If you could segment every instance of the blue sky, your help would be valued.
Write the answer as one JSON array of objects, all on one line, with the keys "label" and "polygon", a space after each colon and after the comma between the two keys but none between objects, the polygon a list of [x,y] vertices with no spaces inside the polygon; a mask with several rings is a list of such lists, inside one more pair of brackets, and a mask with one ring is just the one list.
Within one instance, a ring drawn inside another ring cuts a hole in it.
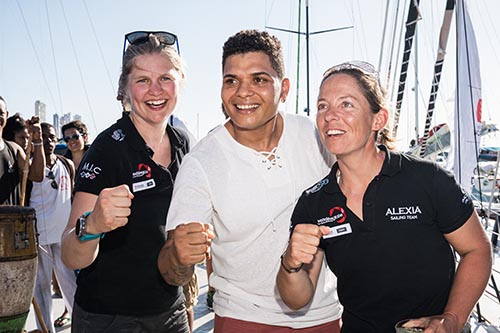
[{"label": "blue sky", "polygon": [[[1,0],[0,5],[0,93],[7,101],[10,112],[19,112],[26,117],[33,114],[35,100],[41,100],[47,104],[48,121],[54,112],[80,114],[88,125],[93,137],[120,117],[121,107],[115,99],[120,66],[124,34],[136,30],[165,30],[179,35],[181,53],[187,65],[187,77],[176,112],[181,118],[187,121],[194,134],[200,137],[223,120],[220,108],[221,52],[224,41],[239,30],[251,28],[264,29],[268,26],[297,30],[298,0],[209,0],[146,0],[142,1],[124,0]],[[386,4],[384,0],[310,0],[310,32],[353,25],[353,29],[311,36],[310,45],[311,108],[313,113],[319,80],[323,71],[334,64],[353,59],[366,60],[378,66]],[[500,21],[492,22],[500,8],[497,0],[469,0],[469,8],[475,26],[481,58],[485,115],[498,123],[500,100],[495,91],[500,85]],[[442,21],[445,0],[421,1],[423,19],[419,24],[419,56],[420,86],[419,109],[426,110],[433,64],[437,48],[438,32]],[[272,30],[283,42],[287,70],[293,89],[283,108],[288,112],[295,112],[295,98],[297,63],[297,35]],[[448,47],[449,55],[445,64],[445,74],[437,107],[437,122],[446,118],[445,112],[438,112],[453,98],[454,84],[452,77],[454,43],[451,35]],[[410,133],[415,126],[413,114],[415,95],[411,90],[414,84],[410,78],[406,100],[403,106],[400,128]],[[305,77],[305,39],[301,37],[301,52],[299,106],[300,113],[306,106]],[[302,30],[305,30],[305,0],[302,0]]]}]

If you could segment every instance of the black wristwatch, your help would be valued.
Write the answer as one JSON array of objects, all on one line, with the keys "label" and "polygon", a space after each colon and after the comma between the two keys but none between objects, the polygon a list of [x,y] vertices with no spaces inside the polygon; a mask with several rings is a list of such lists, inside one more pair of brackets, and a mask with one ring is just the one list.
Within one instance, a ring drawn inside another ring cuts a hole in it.
[{"label": "black wristwatch", "polygon": [[91,214],[91,210],[83,214],[77,219],[76,224],[75,233],[79,240],[82,241],[86,241],[104,237],[105,233],[94,234],[90,234],[86,232],[87,222],[86,224],[87,217]]},{"label": "black wristwatch", "polygon": [[285,253],[283,253],[281,257],[281,265],[286,272],[289,273],[295,273],[299,272],[302,268],[304,264],[305,263],[301,263],[298,267],[288,268],[284,263],[284,259]]}]

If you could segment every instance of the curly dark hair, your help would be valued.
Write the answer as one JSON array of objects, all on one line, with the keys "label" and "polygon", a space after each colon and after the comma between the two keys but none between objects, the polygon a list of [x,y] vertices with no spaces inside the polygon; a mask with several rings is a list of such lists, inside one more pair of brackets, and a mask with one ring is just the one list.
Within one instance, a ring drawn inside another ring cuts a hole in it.
[{"label": "curly dark hair", "polygon": [[25,129],[27,129],[27,125],[25,121],[18,112],[7,119],[6,124],[3,131],[2,136],[5,140],[10,141],[14,141],[16,133],[17,133]]},{"label": "curly dark hair", "polygon": [[222,67],[224,67],[227,58],[232,55],[238,54],[242,54],[250,52],[264,52],[269,57],[272,67],[277,73],[279,78],[283,79],[285,74],[283,56],[281,43],[278,38],[265,31],[253,30],[243,30],[228,38],[223,47]]},{"label": "curly dark hair", "polygon": [[74,120],[76,121],[72,121],[62,126],[61,131],[63,136],[64,136],[64,132],[69,129],[74,128],[78,131],[81,135],[88,134],[87,126],[81,121],[79,120]]}]

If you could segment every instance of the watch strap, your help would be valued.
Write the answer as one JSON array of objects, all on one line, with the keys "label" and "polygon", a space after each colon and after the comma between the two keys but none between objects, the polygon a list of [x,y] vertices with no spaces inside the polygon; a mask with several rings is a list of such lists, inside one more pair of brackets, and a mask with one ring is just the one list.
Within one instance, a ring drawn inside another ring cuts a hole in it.
[{"label": "watch strap", "polygon": [[304,264],[304,263],[301,264],[297,267],[290,268],[285,265],[284,262],[284,255],[285,255],[284,253],[281,257],[281,265],[286,272],[289,273],[295,273],[299,272],[302,268]]},{"label": "watch strap", "polygon": [[[77,222],[81,228],[81,224],[84,224],[84,228],[81,235],[77,235],[80,241],[84,241],[93,240],[99,238],[103,238],[105,234],[106,233],[91,234],[86,232],[85,230],[86,220],[91,213],[91,211],[88,211],[81,215],[81,216]],[[79,221],[84,220],[81,222]]]}]

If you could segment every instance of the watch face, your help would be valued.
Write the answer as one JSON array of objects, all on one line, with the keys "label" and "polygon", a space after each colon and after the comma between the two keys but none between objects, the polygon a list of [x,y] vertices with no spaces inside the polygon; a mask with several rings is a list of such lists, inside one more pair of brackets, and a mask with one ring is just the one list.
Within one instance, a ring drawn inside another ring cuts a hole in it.
[{"label": "watch face", "polygon": [[85,219],[81,217],[80,216],[77,220],[75,231],[77,237],[79,237],[83,236],[85,229]]}]

